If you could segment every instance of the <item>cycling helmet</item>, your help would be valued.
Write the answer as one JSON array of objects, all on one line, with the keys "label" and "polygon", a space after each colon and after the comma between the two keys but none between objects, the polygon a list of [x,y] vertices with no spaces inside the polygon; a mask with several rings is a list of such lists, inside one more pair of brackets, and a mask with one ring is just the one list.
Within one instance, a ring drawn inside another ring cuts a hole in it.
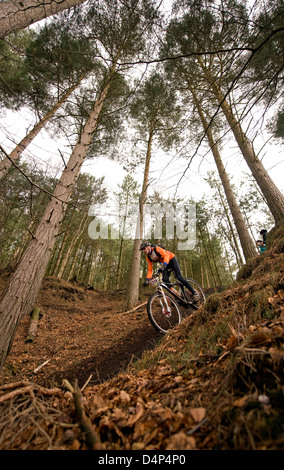
[{"label": "cycling helmet", "polygon": [[140,246],[140,251],[144,249],[145,247],[150,246],[151,246],[151,243],[147,241],[143,242],[142,242]]}]

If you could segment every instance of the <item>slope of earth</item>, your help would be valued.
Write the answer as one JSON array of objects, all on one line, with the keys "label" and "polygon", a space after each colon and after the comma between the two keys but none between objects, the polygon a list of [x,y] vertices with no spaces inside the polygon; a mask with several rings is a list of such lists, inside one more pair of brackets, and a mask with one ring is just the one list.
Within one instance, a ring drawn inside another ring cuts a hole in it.
[{"label": "slope of earth", "polygon": [[[11,371],[5,370],[5,384],[0,387],[0,449],[25,449],[34,450],[53,449],[76,450],[93,449],[106,451],[119,450],[279,450],[284,448],[283,422],[284,294],[284,242],[283,224],[269,232],[269,248],[265,254],[256,257],[246,264],[233,284],[224,292],[211,295],[202,310],[188,318],[153,347],[156,339],[151,340],[150,351],[145,352],[138,361],[129,361],[127,369],[98,384],[98,374],[88,382],[84,382],[94,367],[88,368],[98,349],[89,351],[89,359],[78,345],[87,339],[81,335],[75,340],[73,328],[75,321],[80,324],[80,318],[75,315],[64,331],[56,329],[53,324],[41,323],[37,339],[45,332],[47,351],[38,358],[34,354],[36,344],[24,346],[23,332],[18,334],[8,362],[24,380],[11,382]],[[124,322],[129,326],[130,317],[142,323],[145,319],[139,310],[130,314],[119,314],[120,326],[116,332],[106,332],[103,344],[113,343],[117,348],[120,338],[124,342],[132,335],[124,329]],[[69,380],[77,376],[84,364],[88,366],[80,384]],[[32,370],[48,357],[53,359],[35,375]],[[111,298],[101,298],[107,308],[104,315],[110,316]],[[76,304],[82,315],[88,315],[83,301]],[[59,377],[68,379],[59,387]],[[74,315],[69,298],[66,305]],[[59,308],[57,299],[52,310]],[[69,353],[61,357],[67,347]],[[107,319],[101,318],[102,326]],[[82,331],[77,324],[76,331]]]}]

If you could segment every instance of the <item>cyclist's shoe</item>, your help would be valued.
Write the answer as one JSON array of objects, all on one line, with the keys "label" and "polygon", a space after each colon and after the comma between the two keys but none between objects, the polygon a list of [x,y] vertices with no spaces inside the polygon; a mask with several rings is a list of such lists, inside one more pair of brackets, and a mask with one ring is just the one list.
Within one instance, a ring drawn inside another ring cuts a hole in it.
[{"label": "cyclist's shoe", "polygon": [[192,295],[190,300],[194,303],[196,303],[200,300],[200,296],[198,292],[199,291],[195,291]]}]

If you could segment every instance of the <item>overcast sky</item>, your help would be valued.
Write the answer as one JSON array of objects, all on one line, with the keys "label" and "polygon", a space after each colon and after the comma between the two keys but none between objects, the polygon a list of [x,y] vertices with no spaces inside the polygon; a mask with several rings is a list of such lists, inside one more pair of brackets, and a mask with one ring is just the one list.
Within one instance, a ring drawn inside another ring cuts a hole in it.
[{"label": "overcast sky", "polygon": [[[209,171],[217,171],[212,154],[208,149],[203,146],[194,158],[193,162],[187,170],[189,160],[179,157],[178,148],[166,154],[153,147],[150,176],[151,180],[150,190],[157,189],[165,196],[172,196],[176,194],[182,197],[191,197],[199,199],[209,190],[208,185],[203,181]],[[24,157],[30,162],[47,169],[55,176],[59,176],[63,169],[63,163],[59,150],[68,158],[70,152],[63,141],[57,139],[44,129],[30,145]],[[263,147],[264,143],[270,136],[259,134],[254,141],[255,148],[272,178],[280,190],[284,191],[284,163],[283,146],[276,142],[270,141]],[[23,110],[15,112],[6,112],[6,117],[1,112],[0,119],[0,142],[6,151],[11,151],[32,125],[32,116]],[[118,162],[108,160],[103,156],[88,160],[83,164],[83,170],[97,177],[105,176],[106,185],[110,191],[115,190],[127,173]],[[224,139],[222,158],[228,173],[234,183],[245,179],[245,172],[251,174],[232,136],[227,135]],[[138,182],[142,183],[144,169],[142,164],[132,175]],[[189,158],[195,150],[189,148],[187,154]]]}]

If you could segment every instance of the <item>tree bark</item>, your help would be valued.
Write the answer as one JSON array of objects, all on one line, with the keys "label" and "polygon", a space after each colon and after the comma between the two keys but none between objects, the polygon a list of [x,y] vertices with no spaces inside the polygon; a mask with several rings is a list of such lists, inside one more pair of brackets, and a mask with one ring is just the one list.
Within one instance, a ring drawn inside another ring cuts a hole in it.
[{"label": "tree bark", "polygon": [[63,238],[60,244],[58,251],[54,250],[53,251],[52,259],[50,260],[49,265],[47,272],[47,275],[51,276],[56,275],[54,276],[58,276],[58,272],[60,268],[62,260],[63,260],[63,256],[66,245],[66,240],[67,240],[70,228],[72,225],[73,219],[75,215],[75,207],[73,207],[72,210],[71,215],[64,233],[63,231]]},{"label": "tree bark", "polygon": [[0,303],[0,365],[3,366],[9,353],[19,321],[22,317],[30,312],[34,304],[47,268],[50,257],[63,219],[67,204],[77,180],[88,148],[91,142],[103,104],[110,86],[111,72],[109,73],[108,79],[84,127],[80,139],[75,146],[69,160],[55,189],[53,196],[48,204],[32,239],[22,257],[2,296]]},{"label": "tree bark", "polygon": [[219,281],[219,285],[222,286],[222,282],[219,270],[219,268],[216,261],[216,257],[214,251],[213,245],[212,244],[210,235],[207,223],[204,225],[207,236],[208,244],[208,245],[212,255],[211,258],[214,266],[218,281]]},{"label": "tree bark", "polygon": [[3,38],[9,34],[14,33],[36,22],[67,9],[69,9],[77,5],[83,4],[86,0],[7,0],[5,1],[1,1],[0,6],[0,38]]}]

